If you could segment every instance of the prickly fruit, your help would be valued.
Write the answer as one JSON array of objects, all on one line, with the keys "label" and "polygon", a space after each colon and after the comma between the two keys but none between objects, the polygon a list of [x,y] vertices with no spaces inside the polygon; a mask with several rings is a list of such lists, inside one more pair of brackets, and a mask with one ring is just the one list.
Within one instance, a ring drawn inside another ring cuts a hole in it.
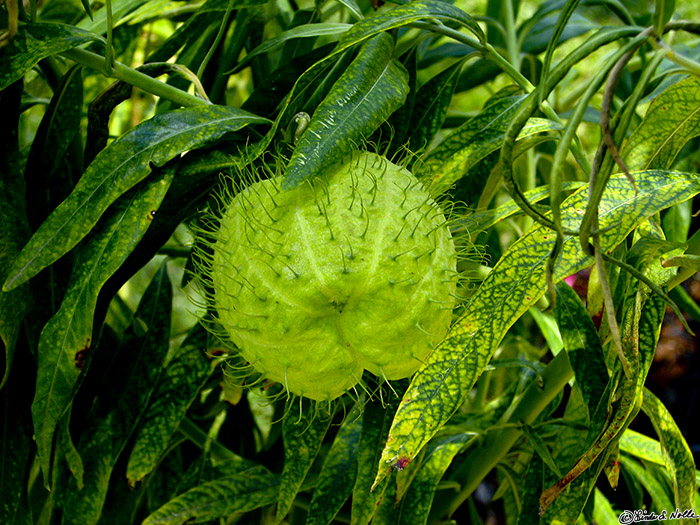
[{"label": "prickly fruit", "polygon": [[447,331],[454,302],[456,260],[455,249],[443,213],[410,172],[373,153],[355,153],[348,161],[329,168],[321,177],[284,192],[277,178],[251,183],[229,201],[221,218],[209,267],[218,321],[244,358],[263,376],[283,384],[289,392],[318,400],[334,399],[358,383],[365,368],[382,379],[400,379],[411,375]]}]

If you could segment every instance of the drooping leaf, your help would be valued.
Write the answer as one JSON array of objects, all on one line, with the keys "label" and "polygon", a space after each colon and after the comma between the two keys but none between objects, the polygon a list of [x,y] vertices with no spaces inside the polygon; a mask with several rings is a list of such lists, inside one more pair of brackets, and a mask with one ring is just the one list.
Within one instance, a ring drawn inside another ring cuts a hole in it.
[{"label": "drooping leaf", "polygon": [[[668,410],[658,398],[647,389],[644,389],[642,409],[651,420],[660,441],[665,465],[673,481],[674,502],[676,507],[683,509],[693,508],[696,490],[695,467],[693,456],[686,441]],[[682,519],[680,523],[695,523],[693,519]]]},{"label": "drooping leaf", "polygon": [[130,188],[145,178],[152,171],[152,165],[161,166],[186,151],[216,140],[228,132],[236,131],[250,123],[264,123],[269,121],[233,107],[219,106],[205,106],[176,110],[166,114],[156,116],[130,130],[97,155],[69,196],[49,217],[29,241],[16,260],[5,283],[5,289],[11,289],[24,282],[68,252],[86,235],[109,205]]},{"label": "drooping leaf", "polygon": [[402,500],[399,524],[416,525],[427,523],[429,513],[438,484],[457,453],[477,438],[475,434],[458,434],[437,440],[429,445],[419,469]]},{"label": "drooping leaf", "polygon": [[[481,112],[448,135],[418,166],[416,176],[428,186],[432,195],[439,195],[450,187],[481,160],[500,147],[511,119],[524,99],[524,95],[514,94],[514,88],[510,87],[503,90],[489,99]],[[560,125],[546,119],[531,118],[521,131],[519,137],[523,138],[537,133],[561,129]]]},{"label": "drooping leaf", "polygon": [[556,307],[557,321],[567,354],[576,378],[576,385],[581,391],[590,422],[601,401],[608,404],[604,396],[609,378],[607,370],[604,352],[593,321],[589,317],[581,300],[571,287],[564,283],[560,283],[556,288],[557,296]]},{"label": "drooping leaf", "polygon": [[77,447],[85,466],[84,486],[81,490],[73,478],[69,480],[63,516],[63,524],[81,523],[94,525],[99,519],[110,484],[110,478],[117,460],[142,416],[157,385],[168,349],[172,303],[172,289],[164,263],[155,275],[140,302],[135,315],[140,329],[145,331],[142,336],[134,335],[121,345],[118,357],[112,364],[110,376],[114,378],[114,382],[105,385],[88,418],[88,425],[83,432]]},{"label": "drooping leaf", "polygon": [[287,514],[319,451],[324,437],[333,419],[328,414],[316,413],[309,408],[303,414],[297,414],[293,411],[288,412],[283,421],[283,435],[285,455],[284,466],[280,482],[276,515],[276,522],[281,522]]},{"label": "drooping leaf", "polygon": [[455,87],[463,62],[459,61],[432,78],[419,89],[415,99],[411,121],[409,125],[410,141],[410,150],[416,151],[428,146],[443,123],[454,92]]},{"label": "drooping leaf", "polygon": [[13,39],[5,46],[0,49],[0,91],[22,77],[36,65],[40,60],[95,40],[101,40],[98,35],[68,25],[48,23],[32,23],[21,26]]},{"label": "drooping leaf", "polygon": [[340,23],[315,23],[301,25],[280,33],[271,38],[267,39],[260,45],[254,49],[242,60],[238,63],[234,71],[238,71],[245,67],[254,57],[272,50],[282,45],[286,42],[292,39],[341,34],[347,32],[352,26],[352,24]]},{"label": "drooping leaf", "polygon": [[[0,129],[0,279],[4,280],[13,260],[18,254],[22,245],[30,235],[30,229],[27,221],[24,180],[21,174],[19,157],[18,128],[22,87],[20,82],[0,92],[0,107],[4,108],[4,124]],[[2,347],[0,358],[2,364],[0,370],[0,390],[5,384],[12,364],[15,348],[24,316],[30,308],[31,299],[28,285],[9,292],[0,292],[0,343]]]},{"label": "drooping leaf", "polygon": [[[82,118],[83,92],[82,66],[74,66],[62,77],[45,112],[31,146],[25,169],[25,178],[27,186],[31,188],[44,188],[39,197],[28,200],[28,214],[30,222],[35,228],[49,213],[50,209],[67,194],[72,186],[71,171],[79,172],[80,168],[72,170],[68,167],[69,161],[66,157],[70,145],[79,132]],[[57,179],[66,181],[62,184],[57,184]]]},{"label": "drooping leaf", "polygon": [[113,210],[78,247],[69,286],[59,310],[43,329],[39,340],[37,384],[32,410],[38,451],[45,477],[49,473],[54,432],[59,419],[72,399],[76,382],[87,359],[93,336],[93,321],[98,294],[103,285],[120,266],[137,244],[151,223],[152,217],[151,212],[157,210],[173,178],[174,169],[166,169],[161,177],[149,180],[122,197],[116,204]]},{"label": "drooping leaf", "polygon": [[185,413],[200,389],[209,377],[211,366],[203,352],[206,347],[207,331],[198,324],[191,331],[186,339],[167,364],[135,435],[135,443],[129,457],[127,468],[127,479],[132,488],[156,467]]},{"label": "drooping leaf", "polygon": [[362,420],[359,414],[351,413],[339,431],[329,451],[320,473],[317,486],[314,491],[308,512],[307,525],[324,525],[331,522],[352,492],[357,472],[357,453],[360,434],[362,426]]},{"label": "drooping leaf", "polygon": [[621,153],[625,162],[630,170],[651,169],[670,169],[677,155],[687,142],[700,134],[700,79],[692,76],[670,86],[653,101],[639,126],[634,130]]},{"label": "drooping leaf", "polygon": [[366,42],[356,58],[334,85],[328,95],[316,110],[308,127],[300,139],[286,170],[283,188],[293,188],[305,180],[313,177],[348,153],[354,144],[358,144],[384,121],[406,99],[408,75],[404,68],[392,58],[393,39],[388,33],[383,33]]},{"label": "drooping leaf", "polygon": [[[400,399],[392,397],[385,406],[377,399],[370,400],[365,406],[362,421],[362,429],[359,442],[357,459],[358,469],[353,491],[351,518],[353,524],[364,525],[370,522],[376,510],[377,505],[390,481],[386,480],[379,486],[372,486],[381,452],[387,438],[391,421],[395,413]],[[399,395],[406,387],[405,386],[399,391]],[[402,469],[407,464],[401,464]]]},{"label": "drooping leaf", "polygon": [[654,33],[658,36],[662,36],[664,32],[664,28],[666,24],[672,17],[675,10],[675,0],[656,0],[654,12],[652,16],[652,24],[654,27]]},{"label": "drooping leaf", "polygon": [[[531,229],[513,244],[490,273],[470,301],[460,319],[452,326],[445,339],[429,356],[426,363],[415,375],[393,422],[389,441],[382,454],[378,480],[387,475],[394,466],[410,461],[435,433],[461,405],[509,327],[542,296],[546,289],[546,264],[556,238],[548,229],[538,226]],[[615,176],[611,178],[600,205],[600,225],[616,224],[615,228],[600,237],[603,250],[608,250],[620,243],[634,227],[646,217],[700,192],[700,177],[690,174],[651,170],[635,173],[639,191],[636,195],[624,177]],[[575,239],[567,237],[555,266],[554,279],[558,281],[592,264],[592,258],[584,255]],[[576,230],[587,201],[587,193],[579,191],[564,201],[562,211],[565,227]]]},{"label": "drooping leaf", "polygon": [[622,467],[640,484],[644,487],[651,497],[652,501],[652,509],[658,513],[664,510],[670,511],[676,507],[665,490],[662,482],[654,477],[652,474],[635,460],[627,457],[622,457]]},{"label": "drooping leaf", "polygon": [[[86,16],[77,24],[77,28],[100,35],[105,35],[107,32],[107,9],[104,4],[100,9],[92,13],[92,17]],[[117,27],[122,18],[142,5],[148,2],[148,0],[119,0],[111,2],[111,10],[114,23],[113,27]]]}]

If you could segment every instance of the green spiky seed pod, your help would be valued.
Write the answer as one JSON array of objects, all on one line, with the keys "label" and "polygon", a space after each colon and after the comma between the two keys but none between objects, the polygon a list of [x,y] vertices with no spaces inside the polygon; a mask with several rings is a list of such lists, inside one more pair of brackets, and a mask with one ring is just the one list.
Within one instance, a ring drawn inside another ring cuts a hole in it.
[{"label": "green spiky seed pod", "polygon": [[442,212],[410,172],[373,153],[355,153],[348,161],[329,168],[321,177],[288,191],[281,191],[279,178],[263,180],[248,185],[226,204],[215,239],[209,268],[218,320],[243,357],[261,374],[284,385],[289,392],[316,400],[328,400],[338,397],[358,383],[365,369],[385,380],[409,377],[446,333],[454,301],[456,260],[455,247]]}]

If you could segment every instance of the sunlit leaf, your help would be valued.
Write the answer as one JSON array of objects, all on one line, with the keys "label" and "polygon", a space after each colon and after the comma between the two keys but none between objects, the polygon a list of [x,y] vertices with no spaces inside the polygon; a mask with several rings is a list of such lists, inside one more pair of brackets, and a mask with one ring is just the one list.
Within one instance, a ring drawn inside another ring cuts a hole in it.
[{"label": "sunlit leaf", "polygon": [[627,144],[622,151],[622,155],[629,169],[633,170],[657,168],[662,169],[670,169],[677,155],[687,142],[700,134],[700,79],[691,76],[671,86],[654,99],[642,121],[631,135]]},{"label": "sunlit leaf", "polygon": [[183,152],[217,140],[226,133],[240,129],[248,124],[269,122],[264,119],[235,108],[222,106],[208,106],[176,110],[153,118],[130,130],[99,153],[87,169],[70,195],[48,218],[30,240],[15,261],[5,285],[5,289],[11,289],[24,282],[68,252],[86,235],[109,205],[127,190],[145,178],[151,171],[153,165],[160,167]]},{"label": "sunlit leaf", "polygon": [[338,161],[382,123],[406,99],[408,74],[398,62],[392,58],[393,38],[384,32],[366,43],[356,58],[335,84],[328,95],[315,111],[312,119],[297,145],[285,173],[284,187],[291,188],[318,174],[329,165]]},{"label": "sunlit leaf", "polygon": [[[430,190],[431,194],[438,195],[449,188],[481,160],[500,147],[511,119],[524,99],[524,95],[515,94],[513,88],[509,86],[491,98],[480,113],[452,132],[429,153],[418,166],[415,174]],[[562,129],[561,125],[543,118],[531,118],[518,136],[522,138],[541,132]]]},{"label": "sunlit leaf", "polygon": [[[382,479],[396,466],[411,460],[425,444],[461,405],[506,332],[519,317],[546,292],[546,265],[556,237],[547,229],[537,225],[519,238],[502,257],[470,301],[461,317],[451,328],[446,338],[428,358],[426,363],[414,377],[394,420],[387,445],[383,452],[377,481]],[[635,173],[639,191],[635,194],[625,177],[613,176],[600,204],[600,227],[613,223],[616,227],[600,237],[603,249],[608,250],[620,243],[643,218],[700,192],[700,176],[689,174],[652,170]],[[594,263],[592,258],[583,254],[577,239],[567,237],[555,266],[554,279],[558,281]],[[576,230],[587,201],[587,192],[579,191],[564,201],[562,211],[565,227]]]},{"label": "sunlit leaf", "polygon": [[[671,415],[658,398],[647,389],[644,390],[642,408],[651,420],[660,442],[665,465],[673,481],[674,505],[683,510],[693,508],[694,498],[696,491],[695,468],[693,456],[687,443]],[[683,519],[680,523],[695,523],[693,519]]]}]

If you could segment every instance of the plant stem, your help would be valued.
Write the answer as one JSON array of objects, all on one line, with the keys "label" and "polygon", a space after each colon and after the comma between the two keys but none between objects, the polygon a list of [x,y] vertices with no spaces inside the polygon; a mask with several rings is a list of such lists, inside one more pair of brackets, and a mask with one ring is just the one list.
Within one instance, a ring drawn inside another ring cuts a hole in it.
[{"label": "plant stem", "polygon": [[541,386],[537,381],[533,381],[517,403],[505,425],[482,436],[482,445],[476,447],[463,462],[453,477],[461,483],[461,491],[449,502],[447,515],[451,516],[478,487],[487,474],[508,454],[513,446],[522,435],[522,424],[531,424],[545,407],[551,402],[573,376],[566,351],[560,351],[548,365],[543,372]]},{"label": "plant stem", "polygon": [[502,3],[502,8],[504,12],[507,50],[510,62],[516,70],[520,71],[520,52],[519,52],[517,35],[515,27],[515,21],[512,0],[507,0]]},{"label": "plant stem", "polygon": [[111,72],[106,71],[105,58],[95,53],[79,48],[75,48],[61,53],[65,57],[101,73],[106,76],[118,79],[154,95],[164,98],[182,106],[209,105],[209,102],[179,89],[154,79],[127,66],[115,60]]},{"label": "plant stem", "polygon": [[214,458],[220,461],[231,460],[237,458],[236,454],[221,444],[217,440],[208,440],[207,434],[189,418],[185,417],[179,422],[178,431],[197,446],[203,449],[209,441],[211,454]]}]

